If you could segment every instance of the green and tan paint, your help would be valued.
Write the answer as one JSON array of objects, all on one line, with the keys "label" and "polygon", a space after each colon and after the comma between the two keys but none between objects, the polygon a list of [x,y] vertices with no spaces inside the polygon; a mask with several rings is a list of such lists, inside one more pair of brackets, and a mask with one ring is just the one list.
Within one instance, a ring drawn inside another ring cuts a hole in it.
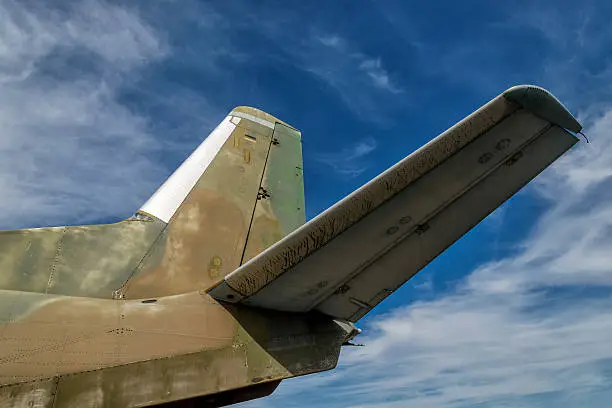
[{"label": "green and tan paint", "polygon": [[[305,222],[300,131],[255,108],[238,107],[228,116],[240,118],[231,134],[167,223],[142,211],[129,220],[107,225],[45,228],[0,232],[0,405],[11,407],[98,407],[145,406],[209,395],[265,383],[273,386],[285,378],[334,368],[340,347],[350,333],[346,327],[318,314],[296,314],[258,310],[217,302],[205,292],[228,274]],[[236,393],[231,401],[247,398],[253,392]]]}]

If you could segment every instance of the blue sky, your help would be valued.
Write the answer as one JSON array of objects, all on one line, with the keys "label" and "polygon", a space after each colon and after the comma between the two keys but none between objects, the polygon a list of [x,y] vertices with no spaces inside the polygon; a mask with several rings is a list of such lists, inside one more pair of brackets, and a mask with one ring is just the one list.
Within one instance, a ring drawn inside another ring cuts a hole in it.
[{"label": "blue sky", "polygon": [[364,347],[344,350],[336,371],[283,382],[272,397],[242,405],[248,407],[352,406],[357,407],[517,407],[570,406],[607,407],[612,395],[612,297],[612,138],[612,53],[612,5],[603,1],[429,2],[383,1],[338,2],[246,1],[216,2],[194,1],[119,2],[88,0],[43,5],[39,2],[0,0],[0,191],[0,228],[107,222],[125,218],[138,208],[234,105],[260,107],[303,130],[307,213],[311,218],[512,85],[531,82],[553,91],[582,122],[592,142],[575,148],[360,322]]}]

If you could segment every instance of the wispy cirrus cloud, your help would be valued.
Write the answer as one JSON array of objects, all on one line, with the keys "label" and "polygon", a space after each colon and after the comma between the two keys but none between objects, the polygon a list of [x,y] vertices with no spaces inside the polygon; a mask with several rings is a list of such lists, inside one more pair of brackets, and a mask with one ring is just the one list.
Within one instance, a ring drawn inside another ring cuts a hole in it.
[{"label": "wispy cirrus cloud", "polygon": [[[380,57],[374,57],[366,55],[361,52],[352,49],[346,40],[337,35],[330,35],[317,37],[316,38],[321,44],[336,51],[342,59],[346,59],[349,63],[346,71],[353,70],[364,75],[370,80],[370,85],[384,91],[387,91],[393,94],[397,94],[403,91],[393,83],[388,72],[384,68]],[[328,78],[335,82],[340,82],[340,78]],[[347,75],[348,71],[341,74]]]},{"label": "wispy cirrus cloud", "polygon": [[359,64],[359,68],[363,71],[370,77],[374,84],[376,86],[382,89],[384,89],[392,93],[401,93],[402,91],[394,85],[391,81],[388,73],[382,66],[380,57],[375,59],[365,59]]},{"label": "wispy cirrus cloud", "polygon": [[315,160],[331,168],[335,173],[342,177],[352,178],[358,176],[368,169],[370,162],[367,157],[376,149],[377,143],[375,139],[371,138],[366,138],[349,147],[345,148],[338,152],[330,153],[320,153],[314,157]]},{"label": "wispy cirrus cloud", "polygon": [[79,222],[128,215],[154,186],[164,169],[150,159],[155,147],[147,118],[135,113],[121,102],[119,94],[122,84],[146,65],[164,57],[168,51],[163,39],[155,30],[142,20],[136,10],[94,0],[85,0],[56,8],[30,3],[7,1],[0,3],[0,120],[3,130],[0,140],[0,187],[4,195],[0,205],[0,225],[5,228],[53,224],[66,221]]},{"label": "wispy cirrus cloud", "polygon": [[73,4],[66,10],[34,6],[26,7],[21,3],[13,1],[3,1],[0,31],[0,68],[3,82],[12,80],[25,79],[37,69],[42,69],[45,57],[52,57],[59,51],[73,52],[78,51],[87,51],[105,63],[112,64],[113,71],[122,71],[164,55],[166,51],[164,43],[154,30],[141,20],[136,11],[93,0],[85,0]]}]

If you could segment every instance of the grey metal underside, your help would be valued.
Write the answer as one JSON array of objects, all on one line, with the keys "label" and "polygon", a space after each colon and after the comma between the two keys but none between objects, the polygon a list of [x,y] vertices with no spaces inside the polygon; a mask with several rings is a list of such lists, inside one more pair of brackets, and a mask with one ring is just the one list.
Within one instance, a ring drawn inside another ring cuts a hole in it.
[{"label": "grey metal underside", "polygon": [[[580,125],[554,97],[540,88],[522,86],[510,89],[458,124],[243,266],[227,276],[225,281],[210,292],[217,299],[271,309],[302,312],[315,309],[334,317],[354,321],[358,320],[516,192],[578,141],[564,127],[580,131]],[[381,191],[389,192],[389,196],[376,201]]]}]

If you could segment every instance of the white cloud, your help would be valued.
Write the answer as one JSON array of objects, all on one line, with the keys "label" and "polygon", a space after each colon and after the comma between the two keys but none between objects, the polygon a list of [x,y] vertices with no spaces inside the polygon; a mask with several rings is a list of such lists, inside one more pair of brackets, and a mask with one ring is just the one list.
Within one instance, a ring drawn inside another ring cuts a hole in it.
[{"label": "white cloud", "polygon": [[360,141],[351,147],[345,148],[338,152],[332,153],[320,153],[313,158],[318,161],[326,165],[339,175],[345,177],[355,177],[366,171],[370,163],[365,158],[376,149],[377,144],[374,138],[367,138]]},{"label": "white cloud", "polygon": [[344,50],[345,46],[345,42],[343,39],[336,35],[329,35],[331,36],[326,36],[318,37],[318,39],[323,45],[334,48],[340,51]]},{"label": "white cloud", "polygon": [[362,52],[346,39],[336,34],[329,35],[311,34],[307,40],[291,41],[283,41],[281,44],[299,69],[306,71],[333,90],[343,104],[361,120],[380,123],[385,122],[390,116],[390,112],[407,102],[405,96],[397,97],[404,92],[390,73],[385,68],[381,57],[368,55]]},{"label": "white cloud", "polygon": [[[337,35],[318,36],[315,41],[332,50],[337,54],[334,59],[337,67],[342,68],[332,73],[333,71],[323,69],[319,72],[326,72],[322,77],[327,79],[336,87],[340,87],[344,93],[348,91],[350,87],[355,88],[357,83],[363,83],[363,79],[355,78],[355,74],[361,75],[365,78],[369,79],[368,85],[393,94],[397,94],[403,91],[394,84],[393,84],[389,74],[384,68],[380,57],[371,57],[351,48],[346,40]],[[316,73],[320,71],[314,67],[310,67],[310,71]],[[346,83],[346,88],[341,84]],[[347,81],[351,81],[350,86]],[[319,63],[322,60],[317,59]]]},{"label": "white cloud", "polygon": [[[297,406],[301,404],[337,406],[381,407],[403,407],[408,404],[423,407],[521,406],[529,407],[550,406],[608,406],[612,350],[608,344],[612,336],[612,299],[609,295],[612,276],[612,140],[609,136],[612,125],[612,109],[586,128],[592,144],[581,143],[540,177],[528,190],[548,202],[548,208],[523,242],[519,254],[483,265],[468,276],[454,292],[439,296],[434,300],[414,303],[373,319],[359,340],[367,347],[344,350],[339,367],[333,375],[323,373],[314,385],[308,378],[287,381],[264,406]],[[317,386],[317,394],[308,394],[307,389]]]},{"label": "white cloud", "polygon": [[73,49],[80,47],[93,53],[108,63],[121,65],[113,65],[113,69],[126,68],[158,57],[164,53],[164,47],[156,33],[139,18],[135,11],[93,0],[85,0],[76,4],[67,12],[43,8],[27,8],[18,2],[7,1],[0,4],[2,12],[0,16],[0,69],[4,80],[11,79],[10,73],[17,73],[20,79],[37,68],[35,64],[45,57],[63,47]]},{"label": "white cloud", "polygon": [[359,69],[363,70],[372,80],[375,85],[380,88],[388,91],[392,93],[401,93],[401,90],[396,87],[392,84],[388,73],[382,66],[380,58],[374,59],[364,59],[359,65]]},{"label": "white cloud", "polygon": [[2,128],[0,139],[0,186],[3,198],[0,202],[0,227],[7,228],[53,224],[66,221],[77,222],[129,215],[154,187],[164,170],[148,159],[156,147],[149,133],[147,119],[136,114],[119,102],[120,86],[145,64],[163,57],[168,51],[156,32],[141,19],[136,11],[103,2],[88,0],[73,4],[62,10],[36,6],[27,7],[21,2],[5,1],[0,3],[0,121]]}]

